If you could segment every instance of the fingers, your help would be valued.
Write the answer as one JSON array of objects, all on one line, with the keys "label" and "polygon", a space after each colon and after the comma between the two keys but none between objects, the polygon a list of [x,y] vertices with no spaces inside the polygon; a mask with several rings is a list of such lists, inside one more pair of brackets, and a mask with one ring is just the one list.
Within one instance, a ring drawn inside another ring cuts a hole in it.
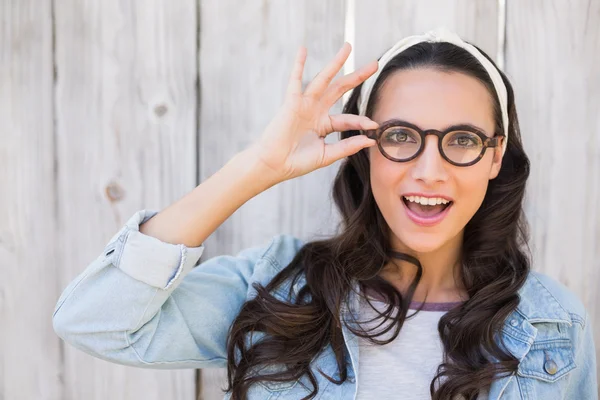
[{"label": "fingers", "polygon": [[332,61],[310,82],[305,91],[305,95],[315,97],[319,97],[324,91],[335,76],[341,69],[348,57],[351,51],[351,45],[347,42],[345,42]]},{"label": "fingers", "polygon": [[365,135],[356,135],[334,143],[328,144],[325,147],[323,159],[323,166],[328,166],[338,160],[356,153],[362,149],[376,145],[376,140],[367,138]]},{"label": "fingers", "polygon": [[365,116],[361,116],[352,114],[341,114],[337,115],[331,115],[329,116],[331,127],[331,132],[340,132],[350,130],[361,130],[376,129],[379,125],[378,123]]},{"label": "fingers", "polygon": [[327,89],[323,95],[323,99],[322,100],[324,104],[330,107],[334,105],[346,92],[358,86],[359,85],[375,73],[378,69],[378,61],[372,61],[359,69],[349,74],[335,80]]},{"label": "fingers", "polygon": [[289,81],[286,91],[286,96],[288,96],[302,93],[302,79],[304,67],[307,55],[307,50],[304,46],[300,46],[296,53],[294,64],[292,70]]}]

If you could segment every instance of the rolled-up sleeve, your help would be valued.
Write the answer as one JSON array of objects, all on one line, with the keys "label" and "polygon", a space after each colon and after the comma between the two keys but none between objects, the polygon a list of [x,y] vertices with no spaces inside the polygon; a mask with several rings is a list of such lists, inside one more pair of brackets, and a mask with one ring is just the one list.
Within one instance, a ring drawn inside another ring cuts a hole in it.
[{"label": "rolled-up sleeve", "polygon": [[71,345],[95,357],[120,364],[150,368],[191,368],[224,367],[226,362],[226,338],[228,329],[246,300],[250,283],[257,280],[266,283],[275,273],[276,269],[271,261],[265,260],[257,275],[256,266],[273,241],[266,245],[248,248],[233,256],[217,256],[198,264],[205,245],[193,248],[180,244],[166,243],[140,232],[139,226],[157,213],[143,210],[134,214],[120,230],[111,238],[101,254],[86,267],[63,291],[57,302],[53,316],[53,327],[58,336]]},{"label": "rolled-up sleeve", "polygon": [[155,215],[157,211],[148,211],[144,210],[138,212],[128,220],[125,226],[109,244],[104,253],[109,257],[115,266],[134,278],[157,288],[168,289],[178,278],[190,271],[200,258],[205,246],[193,247],[187,247],[182,244],[172,244],[163,242],[151,236],[142,234],[139,230],[139,226]]}]

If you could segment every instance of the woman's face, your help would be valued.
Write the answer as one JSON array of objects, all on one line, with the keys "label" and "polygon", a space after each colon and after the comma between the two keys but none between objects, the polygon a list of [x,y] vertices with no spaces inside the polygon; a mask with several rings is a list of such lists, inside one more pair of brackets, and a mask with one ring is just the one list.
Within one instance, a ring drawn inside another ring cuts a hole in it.
[{"label": "woman's face", "polygon": [[[420,156],[408,162],[394,162],[384,157],[376,145],[369,148],[371,186],[376,201],[393,234],[392,248],[420,254],[435,251],[450,242],[462,242],[462,233],[465,226],[479,208],[484,198],[489,180],[496,177],[501,165],[501,145],[495,149],[487,149],[482,159],[472,166],[464,167],[455,166],[444,160],[438,151],[437,136],[427,135],[425,147]],[[437,129],[442,131],[450,125],[469,124],[476,126],[492,138],[494,131],[493,107],[491,96],[486,87],[475,78],[456,72],[444,72],[430,68],[399,71],[389,76],[381,88],[372,119],[381,124],[391,119],[402,119],[424,129]],[[417,202],[408,200],[403,197],[410,194],[420,194],[425,197],[441,197],[452,201],[441,219],[438,212],[444,208],[443,204],[432,207],[421,207]]]}]

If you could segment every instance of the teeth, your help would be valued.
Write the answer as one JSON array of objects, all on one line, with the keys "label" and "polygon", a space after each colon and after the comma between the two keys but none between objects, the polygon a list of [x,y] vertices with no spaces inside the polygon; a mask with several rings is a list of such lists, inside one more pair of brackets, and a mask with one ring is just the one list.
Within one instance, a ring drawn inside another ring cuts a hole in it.
[{"label": "teeth", "polygon": [[449,202],[448,200],[441,198],[429,198],[417,196],[404,196],[404,198],[411,202],[420,203],[418,204],[427,205],[448,204]]}]

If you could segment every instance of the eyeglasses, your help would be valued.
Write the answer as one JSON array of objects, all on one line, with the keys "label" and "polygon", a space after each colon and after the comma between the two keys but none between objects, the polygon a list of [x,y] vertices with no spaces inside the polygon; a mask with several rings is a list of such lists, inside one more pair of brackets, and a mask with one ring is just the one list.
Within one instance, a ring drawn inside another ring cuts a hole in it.
[{"label": "eyeglasses", "polygon": [[367,137],[377,140],[378,148],[385,157],[396,162],[406,162],[414,159],[420,155],[424,149],[426,136],[432,134],[438,136],[438,148],[442,157],[451,164],[457,166],[470,166],[481,160],[487,149],[498,146],[498,138],[489,136],[470,125],[461,125],[453,126],[443,132],[434,129],[422,130],[413,124],[400,120],[392,120],[385,123],[376,129],[362,131]]}]

